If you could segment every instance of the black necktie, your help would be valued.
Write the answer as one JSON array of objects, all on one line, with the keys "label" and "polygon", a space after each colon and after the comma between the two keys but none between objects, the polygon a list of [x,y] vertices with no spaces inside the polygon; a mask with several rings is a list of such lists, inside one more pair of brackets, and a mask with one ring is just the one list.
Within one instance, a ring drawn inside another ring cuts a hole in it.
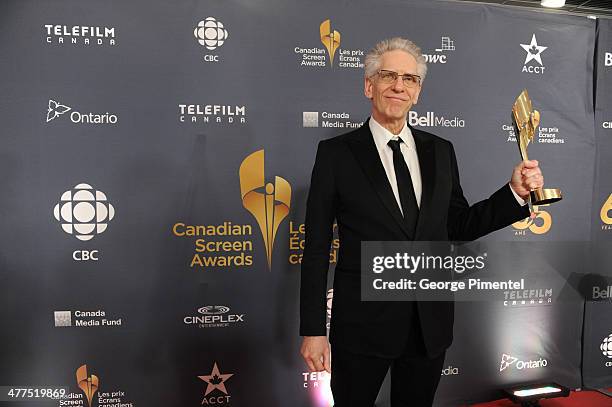
[{"label": "black necktie", "polygon": [[418,217],[419,210],[416,199],[411,177],[410,172],[400,149],[401,138],[400,140],[390,140],[388,143],[393,152],[393,163],[399,194],[403,214],[405,223],[409,231],[414,234]]}]

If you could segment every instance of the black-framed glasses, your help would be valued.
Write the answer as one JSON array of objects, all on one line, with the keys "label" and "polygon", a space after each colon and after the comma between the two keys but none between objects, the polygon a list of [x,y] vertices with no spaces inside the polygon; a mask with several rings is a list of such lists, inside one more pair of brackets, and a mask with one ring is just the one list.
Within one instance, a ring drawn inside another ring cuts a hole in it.
[{"label": "black-framed glasses", "polygon": [[417,75],[411,74],[405,74],[401,75],[397,72],[394,71],[381,69],[377,73],[377,74],[381,82],[388,84],[394,83],[397,81],[398,77],[402,77],[402,82],[406,88],[413,88],[419,86],[421,81],[421,77]]}]

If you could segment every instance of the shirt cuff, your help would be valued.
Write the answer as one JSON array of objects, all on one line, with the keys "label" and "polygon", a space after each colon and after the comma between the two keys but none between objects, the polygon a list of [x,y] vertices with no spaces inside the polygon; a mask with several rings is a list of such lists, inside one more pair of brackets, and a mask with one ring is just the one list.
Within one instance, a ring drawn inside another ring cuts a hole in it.
[{"label": "shirt cuff", "polygon": [[508,185],[512,193],[519,204],[519,205],[523,206],[527,204],[527,202],[516,193],[511,186],[509,182]]}]

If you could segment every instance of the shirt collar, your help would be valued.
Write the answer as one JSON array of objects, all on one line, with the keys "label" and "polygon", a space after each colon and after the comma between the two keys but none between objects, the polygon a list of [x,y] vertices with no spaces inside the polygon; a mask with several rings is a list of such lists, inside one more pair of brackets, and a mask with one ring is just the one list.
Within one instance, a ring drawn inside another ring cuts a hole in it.
[{"label": "shirt collar", "polygon": [[398,137],[403,141],[409,149],[416,151],[416,148],[413,136],[409,127],[408,127],[406,122],[398,135],[394,135],[374,119],[371,116],[369,122],[369,127],[374,139],[378,151],[384,151],[383,149],[387,146],[389,141]]}]

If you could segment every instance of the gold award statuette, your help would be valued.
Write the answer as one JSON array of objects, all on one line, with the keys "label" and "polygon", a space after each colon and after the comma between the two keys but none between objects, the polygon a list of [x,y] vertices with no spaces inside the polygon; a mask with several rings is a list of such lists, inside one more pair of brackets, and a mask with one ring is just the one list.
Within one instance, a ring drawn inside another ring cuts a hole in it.
[{"label": "gold award statuette", "polygon": [[[521,92],[513,106],[512,110],[517,142],[522,160],[529,160],[527,150],[528,144],[532,141],[540,123],[540,114],[537,110],[533,110],[531,100],[526,89]],[[560,190],[555,188],[548,189],[542,188],[536,188],[530,192],[530,201],[531,205],[543,205],[553,203],[562,199],[562,195]]]}]

